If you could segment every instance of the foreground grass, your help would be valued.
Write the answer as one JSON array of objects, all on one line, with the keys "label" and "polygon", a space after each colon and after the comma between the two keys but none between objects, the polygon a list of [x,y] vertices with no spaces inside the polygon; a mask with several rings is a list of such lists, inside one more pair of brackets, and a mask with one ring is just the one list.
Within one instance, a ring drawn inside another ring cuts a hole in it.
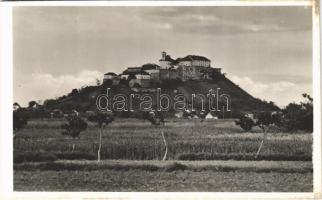
[{"label": "foreground grass", "polygon": [[[158,127],[152,126],[146,121],[134,119],[119,119],[104,129],[103,136],[102,159],[154,160],[155,159],[162,159],[165,149],[160,133],[162,128],[165,134],[168,144],[168,159],[181,160],[208,160],[220,159],[251,160],[256,152],[263,134],[258,129],[254,129],[252,132],[244,133],[240,127],[235,126],[233,120],[215,120],[202,123],[198,120],[180,120],[174,119],[167,122],[165,127]],[[27,127],[19,132],[14,141],[14,155],[23,157],[26,152],[54,153],[59,159],[64,157],[59,155],[67,154],[71,149],[71,144],[75,142],[76,146],[75,151],[80,154],[85,154],[86,159],[91,158],[95,159],[98,146],[98,128],[90,123],[88,129],[81,134],[81,140],[73,140],[65,136],[61,135],[60,125],[64,121],[55,120],[31,121]],[[312,156],[312,135],[301,133],[288,133],[270,132],[261,152],[262,160],[310,160]]]},{"label": "foreground grass", "polygon": [[95,161],[75,160],[70,161],[63,160],[52,162],[37,162],[14,164],[14,191],[121,191],[125,192],[134,191],[146,191],[157,192],[162,191],[173,192],[177,191],[192,192],[202,191],[215,192],[311,192],[313,188],[312,178],[312,163],[299,161],[143,161],[121,160],[106,160],[99,163]]},{"label": "foreground grass", "polygon": [[[208,191],[227,192],[231,191],[268,192],[274,191],[279,192],[312,192],[312,184],[312,135],[304,133],[290,133],[270,132],[258,159],[263,161],[252,161],[263,135],[258,128],[246,134],[230,120],[218,120],[201,123],[197,120],[174,120],[167,123],[165,127],[157,128],[142,120],[130,119],[119,119],[104,129],[103,139],[102,159],[117,159],[103,161],[99,164],[95,161],[98,144],[98,128],[90,123],[88,129],[81,134],[81,140],[73,140],[62,135],[59,126],[64,121],[46,120],[31,121],[28,126],[17,134],[14,140],[14,190],[19,191]],[[161,128],[164,132],[168,143],[168,161],[163,162],[159,161],[164,153],[164,145],[160,134]],[[75,152],[71,153],[71,142],[76,144]],[[204,160],[202,161],[181,161],[183,160]],[[298,160],[296,161],[282,161],[284,160]]]},{"label": "foreground grass", "polygon": [[125,171],[111,170],[105,170],[83,171],[76,170],[72,171],[67,170],[59,171],[37,171],[37,174],[33,171],[14,171],[14,190],[17,191],[105,191],[121,191],[125,192],[136,191],[143,191],[158,192],[162,191],[173,192],[177,191],[188,192],[198,192],[202,191],[213,192],[312,192],[313,187],[312,180],[312,173],[282,173],[274,172],[268,173],[246,172],[227,172],[206,170],[204,171],[175,171],[169,172],[157,171],[129,170]]}]

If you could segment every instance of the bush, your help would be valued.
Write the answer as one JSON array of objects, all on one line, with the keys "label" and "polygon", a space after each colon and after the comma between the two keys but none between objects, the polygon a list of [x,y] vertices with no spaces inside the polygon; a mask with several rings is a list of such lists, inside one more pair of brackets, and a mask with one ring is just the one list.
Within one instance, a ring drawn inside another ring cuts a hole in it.
[{"label": "bush", "polygon": [[235,121],[235,124],[240,126],[244,131],[250,131],[255,124],[253,120],[251,118],[244,116],[240,116],[238,120]]},{"label": "bush", "polygon": [[181,170],[183,171],[188,169],[188,168],[187,166],[180,163],[174,162],[175,163],[166,166],[165,169],[166,172],[169,172]]},{"label": "bush", "polygon": [[13,114],[13,130],[16,131],[20,130],[21,129],[25,126],[27,125],[27,118],[23,112],[19,111],[14,111]]},{"label": "bush", "polygon": [[299,104],[293,103],[288,104],[286,107],[283,111],[284,117],[283,115],[282,122],[283,126],[289,131],[301,130],[313,132],[313,99],[308,95],[303,93],[303,97],[307,99],[306,100],[305,102],[300,102]]}]

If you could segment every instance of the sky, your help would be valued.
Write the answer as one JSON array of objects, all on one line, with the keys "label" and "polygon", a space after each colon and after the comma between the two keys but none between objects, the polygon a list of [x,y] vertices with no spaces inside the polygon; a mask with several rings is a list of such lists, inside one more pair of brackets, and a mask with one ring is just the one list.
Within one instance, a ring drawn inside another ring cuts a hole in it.
[{"label": "sky", "polygon": [[140,66],[146,63],[158,63],[162,51],[166,51],[173,58],[181,57],[191,54],[204,56],[210,59],[212,67],[221,67],[226,76],[255,97],[273,102],[282,107],[291,102],[298,102],[303,100],[301,93],[307,93],[312,94],[312,24],[310,7],[292,6],[227,7],[222,6],[216,7],[169,7],[14,7],[13,12],[13,46],[14,84],[14,101],[26,106],[30,100],[42,101],[69,93],[72,89],[95,84],[97,79],[103,80],[103,74],[110,71],[120,73],[128,67]]}]

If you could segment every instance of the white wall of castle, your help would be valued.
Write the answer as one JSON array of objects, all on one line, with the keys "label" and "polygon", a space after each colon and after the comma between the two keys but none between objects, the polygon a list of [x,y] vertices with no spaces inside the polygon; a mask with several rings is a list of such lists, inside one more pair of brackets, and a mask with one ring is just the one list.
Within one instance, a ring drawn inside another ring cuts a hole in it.
[{"label": "white wall of castle", "polygon": [[178,65],[181,66],[192,66],[192,62],[190,61],[180,61]]},{"label": "white wall of castle", "polygon": [[127,80],[129,76],[128,74],[122,74],[121,77],[121,79],[126,79]]},{"label": "white wall of castle", "polygon": [[105,73],[104,78],[105,80],[112,79],[117,76],[113,75],[106,75]]},{"label": "white wall of castle", "polygon": [[206,67],[210,67],[210,61],[203,61],[199,60],[195,60],[192,62],[192,66],[199,66]]},{"label": "white wall of castle", "polygon": [[148,70],[143,70],[146,72],[150,74],[159,73],[160,70],[156,69],[150,69]]},{"label": "white wall of castle", "polygon": [[210,61],[203,61],[199,60],[196,60],[192,61],[181,61],[179,62],[179,66],[197,66],[206,67],[210,67]]},{"label": "white wall of castle", "polygon": [[136,79],[138,79],[145,80],[143,79],[147,80],[151,79],[151,76],[149,75],[137,74],[136,77]]},{"label": "white wall of castle", "polygon": [[169,61],[159,61],[160,67],[163,69],[170,68],[171,66],[171,62]]}]

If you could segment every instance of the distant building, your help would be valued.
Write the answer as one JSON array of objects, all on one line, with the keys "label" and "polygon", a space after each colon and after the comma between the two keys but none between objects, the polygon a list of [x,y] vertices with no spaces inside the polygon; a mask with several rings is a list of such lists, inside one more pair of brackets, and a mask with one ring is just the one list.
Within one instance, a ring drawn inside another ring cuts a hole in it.
[{"label": "distant building", "polygon": [[195,67],[210,67],[211,61],[207,58],[203,56],[192,55],[188,55],[188,56],[181,58],[179,58],[176,60],[178,64],[178,66]]},{"label": "distant building", "polygon": [[126,70],[124,70],[128,73],[137,73],[143,70],[142,69],[141,67],[130,67]]},{"label": "distant building", "polygon": [[211,61],[207,58],[202,56],[193,55],[189,55],[183,58],[179,58],[177,59],[178,67],[179,74],[182,81],[190,80],[202,79],[203,72],[202,74],[202,72],[204,68],[210,68]]},{"label": "distant building", "polygon": [[139,73],[141,73],[142,69],[141,67],[130,67],[128,68],[124,71],[123,72],[120,76],[121,76],[121,79],[125,80],[129,80],[135,78],[135,75]]},{"label": "distant building", "polygon": [[201,71],[202,77],[201,75],[202,79],[206,79],[210,80],[215,78],[221,75],[222,75],[221,70],[221,68],[216,68],[208,67],[201,69]]},{"label": "distant building", "polygon": [[149,87],[151,84],[151,78],[150,74],[144,71],[141,71],[135,74],[133,74],[133,79],[132,77],[129,81],[129,86],[132,87]]},{"label": "distant building", "polygon": [[[193,55],[188,55],[182,58],[177,58],[176,60],[172,59],[170,55],[169,54],[168,56],[166,52],[162,52],[162,56],[160,60],[159,60],[161,68],[160,75],[160,79],[169,79],[178,78],[182,80],[183,81],[189,80],[210,79],[213,77],[212,74],[217,73],[221,73],[220,68],[212,68],[211,65],[211,61],[207,58],[203,56]],[[166,71],[164,70],[168,70],[168,72]]]},{"label": "distant building", "polygon": [[171,56],[166,54],[166,52],[162,52],[162,56],[160,60],[159,59],[159,63],[162,69],[167,69],[173,66],[176,62],[175,60],[171,58]]},{"label": "distant building", "polygon": [[213,115],[210,111],[205,117],[206,120],[211,119],[218,119],[218,118],[214,113]]},{"label": "distant building", "polygon": [[109,73],[104,74],[104,80],[110,80],[116,77],[118,75],[112,72],[107,72]]},{"label": "distant building", "polygon": [[173,68],[168,68],[170,69],[160,69],[160,80],[164,80],[177,79],[179,78],[179,75],[177,69]]},{"label": "distant building", "polygon": [[159,80],[160,78],[160,68],[161,68],[160,66],[155,64],[149,64],[151,63],[142,65],[141,69],[149,74],[150,74],[152,80]]},{"label": "distant building", "polygon": [[120,81],[120,77],[116,74],[112,72],[107,72],[109,73],[104,74],[103,84],[110,83],[112,85],[118,85]]},{"label": "distant building", "polygon": [[130,67],[126,69],[123,73],[118,76],[114,73],[111,72],[104,75],[104,80],[115,80],[115,83],[121,79],[129,81],[129,85],[140,85],[146,87],[149,85],[154,85],[150,83],[148,84],[145,82],[156,82],[166,80],[175,79],[179,79],[183,81],[192,80],[198,80],[207,79],[211,80],[219,78],[223,75],[220,68],[215,68],[211,67],[211,60],[203,56],[195,55],[188,55],[184,57],[175,59],[171,58],[172,57],[163,51],[161,55],[161,59],[159,61],[159,65],[150,63],[142,65],[141,67]]}]

